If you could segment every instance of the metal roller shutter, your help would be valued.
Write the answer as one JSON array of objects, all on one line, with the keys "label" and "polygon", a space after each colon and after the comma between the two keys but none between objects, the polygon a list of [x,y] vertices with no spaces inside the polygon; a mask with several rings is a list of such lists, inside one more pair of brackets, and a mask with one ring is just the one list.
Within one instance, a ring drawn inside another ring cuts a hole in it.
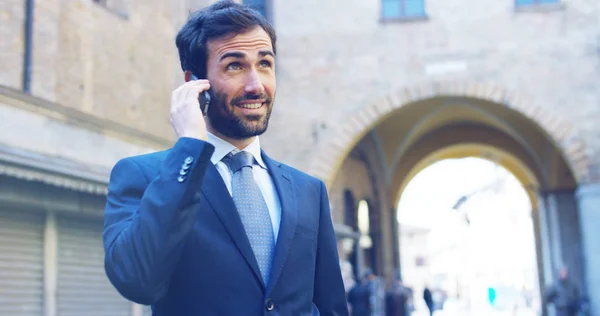
[{"label": "metal roller shutter", "polygon": [[0,211],[0,315],[23,316],[38,316],[43,314],[43,239],[44,217],[36,214],[21,212]]},{"label": "metal roller shutter", "polygon": [[62,217],[58,217],[58,316],[129,316],[131,312],[131,303],[122,297],[110,283],[105,273],[104,266],[104,252],[102,244],[102,220],[93,221],[81,220]]}]

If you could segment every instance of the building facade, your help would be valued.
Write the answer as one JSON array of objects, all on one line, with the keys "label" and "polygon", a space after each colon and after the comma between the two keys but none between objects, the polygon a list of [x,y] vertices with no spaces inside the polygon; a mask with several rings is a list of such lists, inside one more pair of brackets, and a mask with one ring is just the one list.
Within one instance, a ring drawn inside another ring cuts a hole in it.
[{"label": "building facade", "polygon": [[[366,0],[347,2],[303,0],[251,2],[273,22],[278,33],[278,92],[269,130],[260,141],[272,157],[322,179],[328,186],[334,219],[340,240],[358,240],[358,202],[368,201],[370,246],[364,250],[357,241],[348,255],[358,275],[367,265],[382,276],[389,277],[400,267],[396,205],[404,187],[416,173],[441,158],[477,156],[496,161],[515,174],[529,192],[533,207],[541,283],[550,283],[558,266],[567,265],[591,299],[593,312],[600,310],[600,253],[595,251],[600,221],[600,131],[595,123],[600,119],[600,2],[593,0]],[[104,201],[110,169],[122,157],[168,148],[175,141],[168,118],[170,94],[183,80],[173,39],[190,11],[213,1],[191,0],[11,0],[0,3],[0,232],[0,292],[0,297],[7,297],[7,304],[0,304],[0,314],[25,315],[105,315],[141,315],[146,311],[122,299],[111,287],[103,272],[101,235]]]}]

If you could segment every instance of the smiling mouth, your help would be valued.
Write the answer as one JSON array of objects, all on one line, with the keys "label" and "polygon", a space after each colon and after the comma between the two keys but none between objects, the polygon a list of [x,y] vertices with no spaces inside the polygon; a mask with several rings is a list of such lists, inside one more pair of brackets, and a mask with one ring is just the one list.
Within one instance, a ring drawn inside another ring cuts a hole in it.
[{"label": "smiling mouth", "polygon": [[257,109],[261,107],[264,103],[262,102],[258,103],[254,103],[240,104],[235,105],[237,106],[246,109]]}]

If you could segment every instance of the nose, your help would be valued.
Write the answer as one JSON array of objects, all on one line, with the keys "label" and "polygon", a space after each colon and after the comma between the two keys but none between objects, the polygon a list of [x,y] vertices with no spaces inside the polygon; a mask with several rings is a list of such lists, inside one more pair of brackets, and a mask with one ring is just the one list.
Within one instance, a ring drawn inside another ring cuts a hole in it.
[{"label": "nose", "polygon": [[245,85],[245,92],[248,93],[261,94],[265,91],[263,91],[263,86],[258,73],[257,73],[255,69],[252,69],[247,73]]}]

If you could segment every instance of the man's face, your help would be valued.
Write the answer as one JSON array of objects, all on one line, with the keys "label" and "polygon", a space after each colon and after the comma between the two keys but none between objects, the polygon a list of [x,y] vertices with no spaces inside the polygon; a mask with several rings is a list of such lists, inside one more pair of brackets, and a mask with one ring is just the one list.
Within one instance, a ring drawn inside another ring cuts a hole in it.
[{"label": "man's face", "polygon": [[559,273],[559,278],[562,280],[566,280],[568,277],[568,270],[566,268],[562,268]]},{"label": "man's face", "polygon": [[228,37],[209,41],[208,46],[207,77],[211,85],[211,102],[207,116],[210,126],[215,131],[227,137],[234,139],[244,139],[262,134],[266,131],[273,104],[276,87],[275,72],[275,62],[271,40],[267,33],[259,26],[243,33]]}]

